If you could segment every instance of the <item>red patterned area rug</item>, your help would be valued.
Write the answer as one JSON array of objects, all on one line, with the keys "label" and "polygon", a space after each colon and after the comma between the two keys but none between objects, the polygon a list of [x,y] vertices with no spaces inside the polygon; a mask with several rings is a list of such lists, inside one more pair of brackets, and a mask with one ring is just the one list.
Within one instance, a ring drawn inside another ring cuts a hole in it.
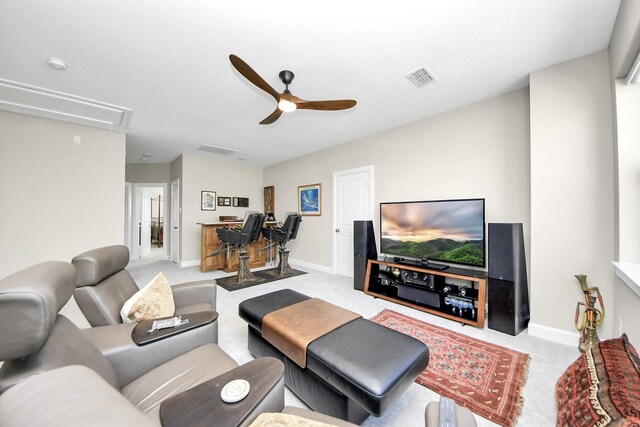
[{"label": "red patterned area rug", "polygon": [[443,396],[448,397],[477,414],[505,427],[512,427],[520,413],[522,402],[521,394],[526,380],[529,358],[527,354],[519,352],[430,324],[390,310],[385,310],[370,319],[374,322],[413,337],[427,344],[430,358],[429,365],[415,381]]}]

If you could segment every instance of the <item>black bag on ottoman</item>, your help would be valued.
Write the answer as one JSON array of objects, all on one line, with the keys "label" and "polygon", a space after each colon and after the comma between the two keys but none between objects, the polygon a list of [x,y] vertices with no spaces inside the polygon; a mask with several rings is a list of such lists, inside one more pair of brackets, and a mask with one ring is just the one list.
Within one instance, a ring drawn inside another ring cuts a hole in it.
[{"label": "black bag on ottoman", "polygon": [[239,314],[248,324],[248,349],[256,357],[266,356],[277,357],[285,363],[285,384],[302,400],[314,410],[359,424],[370,415],[380,416],[396,401],[427,366],[429,360],[428,349],[425,344],[411,337],[361,318],[355,319],[312,341],[307,348],[305,369],[300,367],[262,337],[262,320],[267,314],[311,298],[288,288],[243,301],[239,307]]}]

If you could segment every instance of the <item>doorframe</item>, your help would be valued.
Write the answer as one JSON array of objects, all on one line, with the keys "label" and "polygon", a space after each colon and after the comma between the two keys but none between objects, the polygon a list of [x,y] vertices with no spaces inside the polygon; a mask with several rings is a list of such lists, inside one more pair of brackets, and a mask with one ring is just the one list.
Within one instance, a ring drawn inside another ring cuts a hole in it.
[{"label": "doorframe", "polygon": [[132,210],[133,188],[131,182],[125,182],[125,203],[124,222],[125,226],[124,235],[124,244],[129,249],[130,257],[131,253],[132,223]]},{"label": "doorframe", "polygon": [[[163,235],[166,228],[167,210],[170,206],[168,202],[169,197],[167,197],[168,191],[168,183],[132,183],[131,228],[131,232],[130,237],[131,241],[130,256],[133,259],[139,259],[139,245],[133,243],[137,241],[138,233],[138,219],[136,214],[140,212],[138,199],[135,195],[137,189],[148,187],[162,187],[164,200],[163,207],[164,212]],[[163,244],[163,259],[168,259],[167,245]]]},{"label": "doorframe", "polygon": [[[170,261],[180,265],[180,235],[181,231],[180,226],[180,216],[181,212],[180,201],[180,179],[178,178],[170,181],[170,196],[171,202],[170,206],[171,212],[170,218],[171,222],[169,231],[171,248],[169,256]],[[178,225],[177,234],[178,238],[174,242],[173,229],[174,225]],[[173,188],[175,182],[177,185],[178,197],[174,199]],[[177,203],[177,215],[174,217],[174,203]],[[174,258],[174,253],[175,255],[175,261]]]},{"label": "doorframe", "polygon": [[336,221],[337,215],[337,202],[336,198],[337,192],[337,178],[341,176],[362,172],[369,172],[369,179],[370,215],[370,219],[373,220],[375,211],[374,206],[374,164],[335,172],[333,172],[333,178],[332,213],[332,230],[331,228],[332,236],[332,270],[334,275],[337,275],[337,265],[336,261],[337,251],[337,234],[335,230],[337,227]]}]

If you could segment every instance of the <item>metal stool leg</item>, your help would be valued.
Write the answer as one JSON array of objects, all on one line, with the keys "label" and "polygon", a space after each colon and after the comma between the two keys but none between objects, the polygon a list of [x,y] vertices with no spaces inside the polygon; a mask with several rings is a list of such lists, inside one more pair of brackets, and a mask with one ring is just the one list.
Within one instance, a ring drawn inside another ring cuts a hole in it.
[{"label": "metal stool leg", "polygon": [[239,255],[239,268],[237,276],[237,284],[242,284],[250,282],[257,280],[251,272],[249,268],[249,256],[246,252]]},{"label": "metal stool leg", "polygon": [[279,258],[278,271],[280,275],[284,275],[293,273],[293,269],[291,267],[288,262],[289,251],[282,248],[279,251]]}]

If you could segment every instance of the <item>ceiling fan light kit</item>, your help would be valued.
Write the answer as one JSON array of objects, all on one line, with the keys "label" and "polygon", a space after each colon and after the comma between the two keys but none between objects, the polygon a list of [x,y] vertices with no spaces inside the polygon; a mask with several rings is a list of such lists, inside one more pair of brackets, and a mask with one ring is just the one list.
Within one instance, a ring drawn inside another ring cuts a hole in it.
[{"label": "ceiling fan light kit", "polygon": [[254,85],[271,95],[277,101],[277,106],[274,112],[259,124],[264,125],[274,123],[281,116],[283,112],[292,112],[298,109],[321,110],[341,110],[351,108],[356,105],[356,101],[351,99],[318,101],[308,101],[292,95],[288,88],[289,85],[295,77],[294,73],[288,70],[284,70],[279,73],[280,80],[285,84],[285,89],[282,93],[278,93],[247,64],[241,59],[235,55],[231,54],[229,58],[234,68]]},{"label": "ceiling fan light kit", "polygon": [[296,110],[297,108],[296,104],[291,102],[284,99],[281,99],[278,103],[278,107],[281,111],[286,112],[292,112]]}]

